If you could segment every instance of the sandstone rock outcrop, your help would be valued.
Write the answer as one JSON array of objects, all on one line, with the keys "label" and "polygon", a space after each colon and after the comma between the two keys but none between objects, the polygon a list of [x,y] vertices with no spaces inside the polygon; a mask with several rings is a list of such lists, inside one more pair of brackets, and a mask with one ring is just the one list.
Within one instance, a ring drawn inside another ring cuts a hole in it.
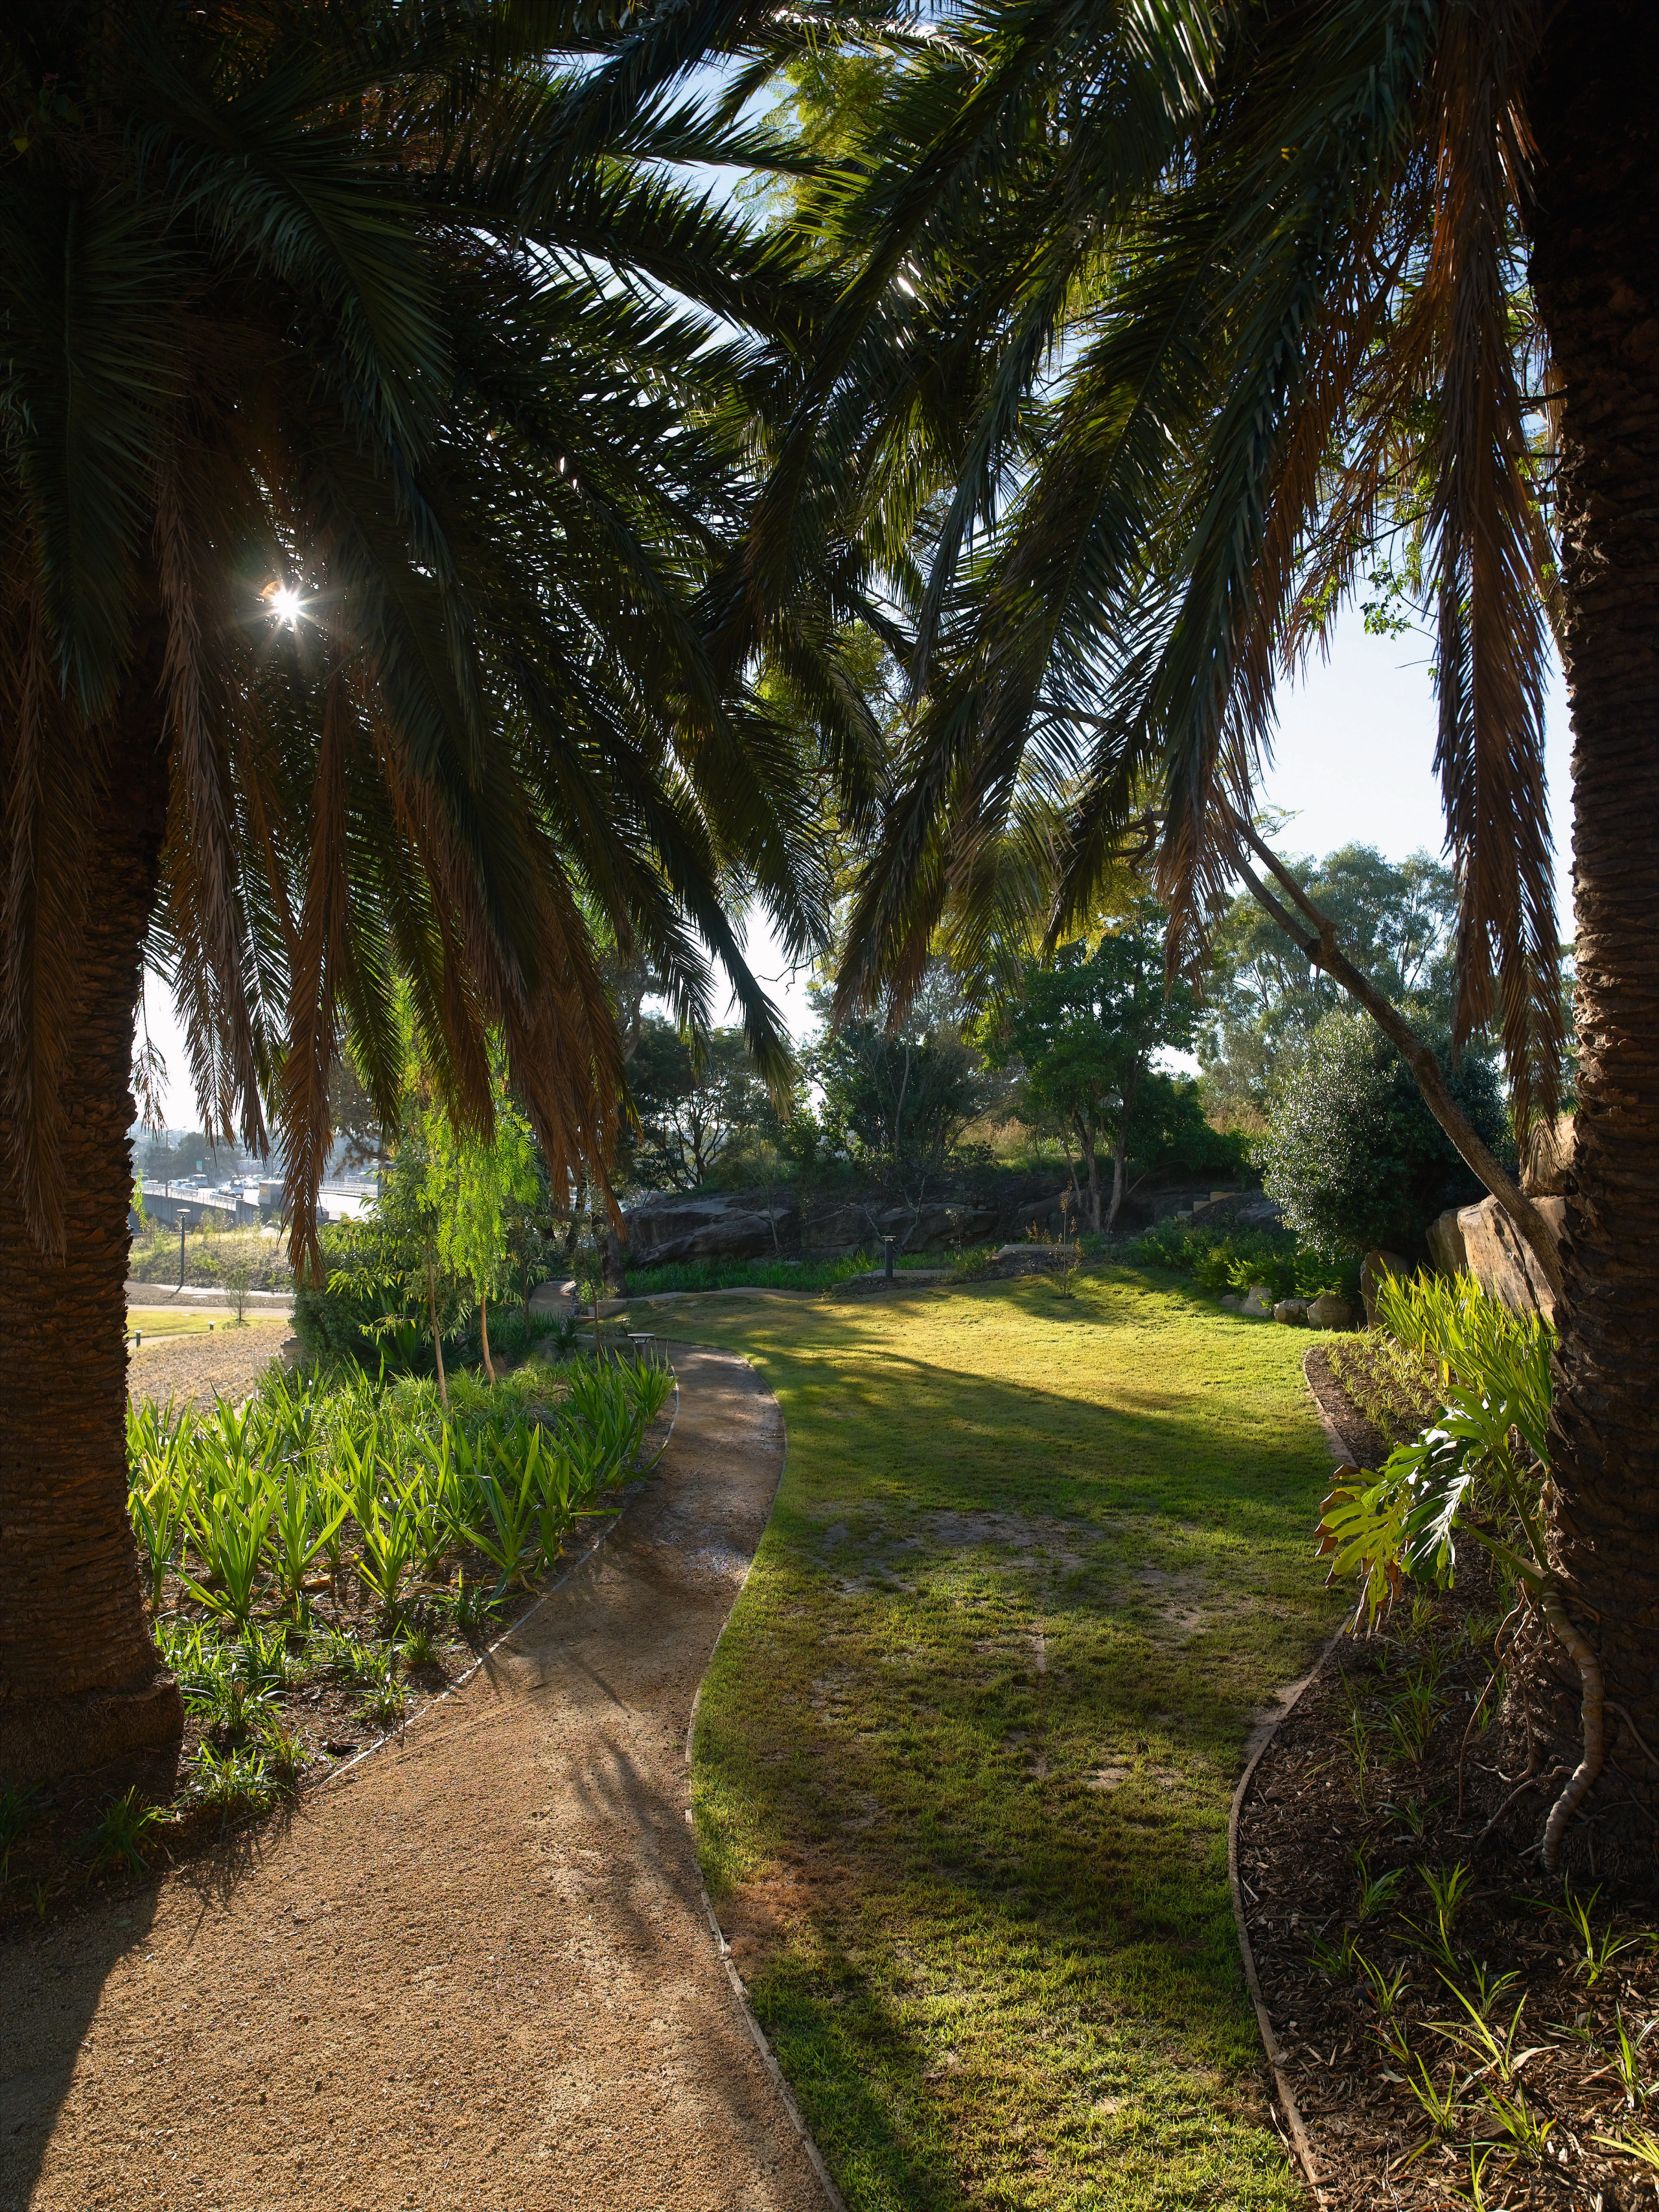
[{"label": "sandstone rock outcrop", "polygon": [[[1468,1268],[1485,1289],[1519,1315],[1536,1314],[1553,1324],[1555,1296],[1532,1253],[1496,1199],[1489,1197],[1480,1204],[1462,1209],[1456,1219],[1467,1256]],[[1560,1237],[1565,1231],[1565,1199],[1540,1194],[1533,1201]]]},{"label": "sandstone rock outcrop", "polygon": [[1459,1224],[1460,1209],[1454,1207],[1446,1210],[1428,1225],[1425,1234],[1432,1264],[1437,1273],[1446,1277],[1468,1271],[1468,1262],[1462,1230]]},{"label": "sandstone rock outcrop", "polygon": [[1575,1124],[1573,1115],[1562,1116],[1552,1128],[1541,1123],[1535,1125],[1530,1133],[1521,1174],[1522,1187],[1529,1197],[1565,1195],[1571,1170]]}]

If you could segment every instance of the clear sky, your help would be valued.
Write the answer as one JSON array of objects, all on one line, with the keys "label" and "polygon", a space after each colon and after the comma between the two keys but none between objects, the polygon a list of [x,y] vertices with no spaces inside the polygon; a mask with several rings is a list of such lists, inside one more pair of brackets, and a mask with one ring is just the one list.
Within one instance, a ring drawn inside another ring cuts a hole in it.
[{"label": "clear sky", "polygon": [[[1322,855],[1349,842],[1371,844],[1395,860],[1420,848],[1440,852],[1443,830],[1433,764],[1436,720],[1425,641],[1367,637],[1357,611],[1340,622],[1328,660],[1315,662],[1302,682],[1282,691],[1274,763],[1262,796],[1294,817],[1279,840],[1284,850]],[[1569,731],[1564,685],[1558,668],[1553,672],[1547,718],[1547,761],[1557,863],[1558,910],[1563,938],[1571,935]],[[186,1056],[163,988],[152,980],[147,998],[150,1030],[166,1058],[169,1074],[168,1121],[173,1127],[199,1124],[190,1091]],[[805,974],[791,978],[763,917],[756,916],[749,940],[750,963],[799,1036],[815,1027],[806,1000]]]}]

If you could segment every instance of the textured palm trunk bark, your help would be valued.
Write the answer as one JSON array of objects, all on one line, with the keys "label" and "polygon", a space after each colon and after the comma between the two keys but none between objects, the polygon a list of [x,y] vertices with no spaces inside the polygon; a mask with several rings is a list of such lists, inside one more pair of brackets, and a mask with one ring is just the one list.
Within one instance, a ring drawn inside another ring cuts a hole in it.
[{"label": "textured palm trunk bark", "polygon": [[[1540,155],[1532,275],[1565,392],[1559,491],[1565,613],[1563,644],[1572,711],[1579,1095],[1573,1175],[1566,1199],[1553,1443],[1555,1480],[1551,1534],[1569,1613],[1593,1641],[1606,1680],[1607,1761],[1583,1808],[1592,1820],[1569,1832],[1565,1863],[1652,1875],[1659,1814],[1659,111],[1654,101],[1659,30],[1650,0],[1569,0],[1549,13],[1531,101]],[[1532,1638],[1528,1694],[1540,1768],[1576,1765],[1580,1728],[1578,1676],[1540,1628]]]},{"label": "textured palm trunk bark", "polygon": [[110,791],[93,829],[92,896],[79,964],[79,990],[62,1099],[67,1243],[62,1261],[39,1253],[29,1241],[11,1159],[11,1128],[0,1121],[0,1782],[30,1784],[94,1773],[169,1790],[184,1717],[177,1686],[162,1671],[149,1630],[126,1505],[125,1288],[132,1170],[128,1132],[135,1110],[129,1087],[143,933],[155,902],[167,775],[152,714],[139,720],[147,743],[118,749]]}]

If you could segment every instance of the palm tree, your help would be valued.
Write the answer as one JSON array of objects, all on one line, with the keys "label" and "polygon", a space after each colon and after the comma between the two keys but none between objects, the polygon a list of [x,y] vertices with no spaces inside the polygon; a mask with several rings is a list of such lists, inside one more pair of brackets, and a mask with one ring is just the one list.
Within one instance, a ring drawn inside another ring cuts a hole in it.
[{"label": "palm tree", "polygon": [[865,243],[781,447],[748,563],[759,601],[788,576],[793,516],[830,511],[907,609],[914,708],[901,786],[862,883],[840,1000],[848,1011],[910,988],[942,923],[973,950],[1025,915],[1040,885],[1051,938],[1077,926],[1136,816],[1154,809],[1155,872],[1177,954],[1201,940],[1207,908],[1233,874],[1273,726],[1274,684],[1394,548],[1437,629],[1438,768],[1460,897],[1458,1032],[1500,1032],[1518,1123],[1553,1114],[1561,1040],[1541,739],[1543,669],[1552,623],[1566,665],[1573,714],[1579,1117],[1561,1270],[1550,1528],[1560,1584],[1589,1638],[1528,1628],[1533,1707],[1581,1792],[1596,1764],[1572,1750],[1597,1657],[1623,1734],[1596,1798],[1602,1837],[1646,1859],[1659,1819],[1659,1547],[1651,1373],[1659,1341],[1659,995],[1652,981],[1659,890],[1659,578],[1653,486],[1659,475],[1659,135],[1651,104],[1659,18],[1633,0],[1041,0],[958,11],[892,61],[843,170],[804,199],[808,233]]},{"label": "palm tree", "polygon": [[[769,21],[730,0],[650,15],[456,0],[58,2],[9,15],[0,46],[6,129],[0,173],[0,1769],[9,1781],[79,1771],[177,1745],[181,1711],[149,1638],[125,1515],[124,1303],[132,1030],[143,963],[173,979],[208,1127],[262,1148],[270,1110],[285,1156],[298,1261],[314,1255],[314,1197],[330,1140],[329,1077],[344,1038],[387,1125],[396,1125],[400,978],[457,1121],[488,1130],[494,1035],[557,1178],[605,1178],[623,1073],[599,947],[638,948],[683,1018],[706,1018],[712,954],[732,980],[756,1059],[777,1074],[787,1042],[740,957],[727,902],[757,900],[796,946],[816,939],[823,887],[811,826],[825,767],[858,802],[873,736],[832,655],[836,607],[807,592],[761,641],[817,712],[818,744],[763,709],[752,635],[709,651],[708,582],[747,520],[756,423],[787,394],[818,308],[795,263],[685,181],[687,165],[769,159],[769,146],[730,124],[748,74],[771,67]],[[686,71],[713,53],[738,78],[726,107],[685,94]]]}]

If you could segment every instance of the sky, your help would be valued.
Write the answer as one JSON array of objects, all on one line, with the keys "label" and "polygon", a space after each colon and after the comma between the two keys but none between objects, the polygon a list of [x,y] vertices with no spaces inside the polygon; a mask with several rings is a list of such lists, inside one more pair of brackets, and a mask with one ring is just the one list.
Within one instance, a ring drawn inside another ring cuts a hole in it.
[{"label": "sky", "polygon": [[[1322,855],[1346,843],[1370,844],[1394,860],[1421,848],[1438,854],[1444,836],[1433,763],[1436,721],[1425,640],[1367,637],[1357,610],[1340,620],[1328,659],[1315,662],[1302,681],[1281,690],[1273,765],[1261,789],[1264,801],[1291,816],[1278,841],[1282,851]],[[1553,666],[1547,704],[1547,760],[1556,860],[1558,914],[1563,938],[1571,934],[1569,729],[1565,688],[1559,666]],[[793,975],[763,915],[749,926],[750,963],[799,1038],[817,1027],[805,1000],[805,972]],[[169,1070],[167,1120],[173,1128],[200,1126],[190,1091],[186,1057],[164,986],[151,979],[146,994],[149,1030]],[[735,1009],[728,1006],[721,1020],[735,1020]]]}]

